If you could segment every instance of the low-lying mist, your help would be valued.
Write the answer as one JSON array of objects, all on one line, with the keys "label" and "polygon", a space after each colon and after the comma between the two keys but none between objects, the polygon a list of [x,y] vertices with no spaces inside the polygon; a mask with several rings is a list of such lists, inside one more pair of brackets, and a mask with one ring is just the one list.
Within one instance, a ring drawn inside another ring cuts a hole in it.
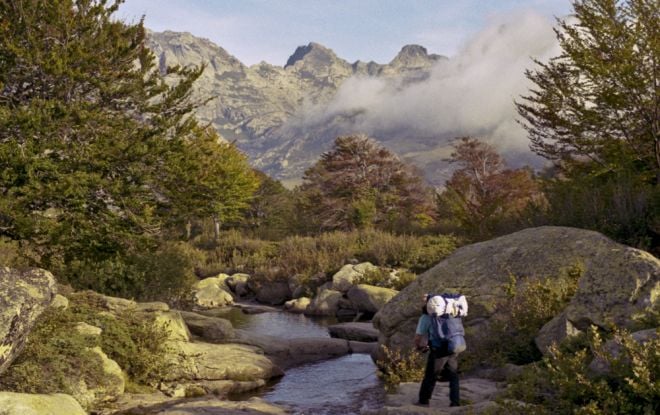
[{"label": "low-lying mist", "polygon": [[532,58],[544,61],[560,52],[553,30],[553,22],[533,12],[494,18],[490,24],[467,41],[454,57],[436,63],[426,78],[413,80],[402,77],[353,77],[344,82],[334,97],[325,105],[305,106],[283,126],[280,132],[293,135],[316,130],[317,136],[312,141],[319,139],[318,130],[328,135],[366,132],[428,172],[428,163],[438,163],[427,154],[448,154],[447,143],[457,136],[469,135],[480,138],[492,144],[505,155],[512,166],[530,163],[538,166],[542,161],[529,151],[529,143],[524,130],[517,122],[514,100],[527,93],[530,85],[524,74],[525,70],[535,67]]}]

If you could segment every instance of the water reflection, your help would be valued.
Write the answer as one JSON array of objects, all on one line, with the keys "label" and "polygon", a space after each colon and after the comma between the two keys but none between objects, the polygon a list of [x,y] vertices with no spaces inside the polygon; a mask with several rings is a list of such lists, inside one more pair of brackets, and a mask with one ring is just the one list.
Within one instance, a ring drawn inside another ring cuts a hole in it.
[{"label": "water reflection", "polygon": [[229,308],[222,315],[218,315],[231,321],[234,328],[241,329],[264,335],[288,338],[307,338],[330,337],[327,329],[327,325],[336,323],[336,319],[327,318],[323,319],[312,319],[301,314],[297,314],[282,312],[268,312],[256,314],[246,314],[237,308]]},{"label": "water reflection", "polygon": [[290,369],[282,379],[268,390],[262,397],[271,403],[285,405],[293,409],[295,414],[359,414],[361,408],[377,408],[382,404],[384,393],[380,382],[375,373],[375,367],[369,355],[361,354],[354,354],[339,358]]}]

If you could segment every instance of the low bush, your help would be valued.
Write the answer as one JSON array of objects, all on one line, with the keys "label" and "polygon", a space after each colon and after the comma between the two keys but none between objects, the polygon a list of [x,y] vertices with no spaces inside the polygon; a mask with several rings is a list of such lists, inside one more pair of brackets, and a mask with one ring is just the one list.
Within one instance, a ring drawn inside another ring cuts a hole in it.
[{"label": "low bush", "polygon": [[[520,376],[512,383],[502,404],[502,414],[578,414],[582,415],[615,414],[647,415],[656,414],[660,411],[660,330],[656,329],[655,338],[640,344],[625,330],[615,329],[612,338],[619,352],[616,356],[611,353],[612,348],[607,345],[597,330],[593,328],[579,340],[572,339],[557,347],[552,347],[549,356],[542,361],[527,367]],[[601,359],[610,370],[604,374],[597,374],[588,368],[594,357]],[[515,400],[524,404],[515,404]]]},{"label": "low bush", "polygon": [[201,237],[192,242],[195,247],[204,253],[205,259],[198,274],[202,276],[208,276],[223,272],[227,273],[242,272],[250,273],[256,277],[271,280],[284,279],[294,275],[301,275],[308,278],[319,273],[334,273],[351,260],[368,261],[383,267],[402,267],[417,271],[425,270],[440,261],[456,248],[458,241],[450,236],[423,236],[397,235],[375,230],[365,230],[348,232],[328,232],[313,237],[303,236],[291,236],[277,242],[251,239],[245,237],[237,231],[224,231],[216,242],[210,242],[207,236]]},{"label": "low bush", "polygon": [[78,322],[70,311],[53,308],[49,308],[42,314],[33,328],[22,352],[7,370],[0,378],[0,390],[6,390],[24,393],[73,393],[71,379],[81,379],[88,385],[93,386],[100,385],[103,381],[103,373],[102,362],[99,356],[90,349],[100,344],[98,337],[82,335],[73,328]]},{"label": "low bush", "polygon": [[403,352],[397,349],[393,349],[383,346],[384,357],[376,362],[379,370],[378,374],[385,384],[386,390],[393,391],[401,382],[420,382],[424,376],[426,356],[414,350]]},{"label": "low bush", "polygon": [[504,286],[500,301],[493,305],[495,312],[487,329],[474,334],[479,348],[472,347],[466,352],[467,366],[483,363],[494,365],[500,365],[505,363],[524,364],[540,360],[542,356],[533,340],[544,325],[563,310],[577,290],[577,282],[584,272],[582,265],[576,264],[563,269],[557,276],[534,279],[520,279],[511,274],[509,283]]},{"label": "low bush", "polygon": [[[165,356],[168,351],[165,340],[168,335],[167,329],[154,323],[150,316],[133,312],[110,314],[102,308],[99,296],[92,292],[69,294],[70,303],[68,309],[49,308],[38,319],[22,352],[0,379],[0,389],[28,393],[72,393],[70,386],[79,378],[92,388],[105,382],[101,359],[89,349],[98,346],[123,368],[131,384],[155,386],[169,369]],[[80,333],[74,328],[80,321],[103,329],[100,336],[88,336]]]},{"label": "low bush", "polygon": [[388,288],[400,291],[412,282],[418,277],[413,273],[404,269],[397,270],[396,276],[392,276],[391,274],[393,270],[386,268],[377,268],[367,272],[353,280],[353,285],[362,284],[366,284],[374,286]]},{"label": "low bush", "polygon": [[90,289],[104,294],[126,298],[133,298],[145,301],[152,301],[157,300],[175,304],[188,296],[191,287],[195,280],[195,267],[202,263],[204,254],[184,243],[165,242],[153,249],[142,249],[125,256],[118,255],[101,260],[92,260],[88,261],[76,260],[70,262],[60,270],[55,272],[61,282],[70,284],[77,289]]}]

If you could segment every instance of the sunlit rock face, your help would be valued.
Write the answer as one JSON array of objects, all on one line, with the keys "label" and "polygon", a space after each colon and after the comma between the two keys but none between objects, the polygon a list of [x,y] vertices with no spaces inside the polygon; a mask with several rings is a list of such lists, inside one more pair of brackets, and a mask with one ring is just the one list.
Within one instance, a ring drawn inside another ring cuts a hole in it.
[{"label": "sunlit rock face", "polygon": [[51,273],[42,269],[17,270],[6,267],[0,267],[0,375],[5,371],[22,350],[28,335],[37,318],[51,303],[55,295],[55,279]]},{"label": "sunlit rock face", "polygon": [[[568,267],[578,265],[582,270],[576,292],[563,310],[540,330],[536,338],[537,345],[542,352],[549,345],[586,329],[593,325],[606,328],[612,323],[629,329],[635,327],[636,319],[652,310],[660,300],[660,261],[649,253],[617,243],[599,233],[575,228],[546,226],[528,229],[487,241],[461,247],[441,262],[421,275],[384,306],[374,317],[374,326],[381,332],[380,343],[389,347],[410,348],[425,293],[459,292],[466,295],[470,304],[468,316],[464,321],[469,333],[477,334],[486,330],[496,311],[494,306],[503,294],[503,289],[513,276],[522,281],[557,277]],[[476,338],[468,338],[468,344],[475,348],[479,348]]]},{"label": "sunlit rock face", "polygon": [[[332,103],[340,91],[348,79],[364,79],[381,80],[385,83],[379,87],[396,89],[404,84],[418,82],[427,78],[434,65],[447,59],[442,56],[428,53],[424,46],[408,45],[388,64],[358,61],[350,63],[336,55],[331,49],[314,42],[297,48],[283,67],[263,62],[250,66],[246,66],[222,48],[208,40],[195,37],[191,34],[166,31],[161,33],[149,32],[149,46],[154,52],[162,72],[169,66],[206,64],[206,69],[196,84],[195,97],[201,101],[208,98],[214,98],[197,110],[198,119],[206,123],[211,123],[226,140],[234,142],[250,156],[252,164],[286,183],[298,181],[306,168],[316,161],[321,153],[328,150],[338,135],[362,132],[373,133],[356,124],[355,119],[362,111],[359,107],[334,109]],[[425,144],[408,140],[391,129],[377,137],[383,141],[391,141],[388,145],[401,156],[413,158]]]}]

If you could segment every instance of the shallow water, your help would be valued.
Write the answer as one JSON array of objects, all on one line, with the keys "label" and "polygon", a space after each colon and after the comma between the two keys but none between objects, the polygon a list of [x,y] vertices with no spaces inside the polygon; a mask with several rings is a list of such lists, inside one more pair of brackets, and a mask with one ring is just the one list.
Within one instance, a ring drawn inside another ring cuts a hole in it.
[{"label": "shallow water", "polygon": [[316,318],[312,319],[301,314],[296,314],[284,312],[268,312],[256,314],[246,314],[237,308],[233,308],[225,318],[229,319],[232,323],[234,328],[246,330],[260,334],[288,338],[330,337],[327,328],[328,325],[336,323],[336,319],[332,319],[326,318],[322,319]]},{"label": "shallow water", "polygon": [[[287,370],[285,375],[279,381],[249,395],[261,397],[269,402],[291,408],[294,414],[316,415],[359,414],[361,408],[376,408],[382,405],[384,394],[382,384],[376,375],[376,368],[368,354],[353,354],[337,358],[304,365]],[[224,317],[230,320],[235,327],[257,333],[286,338],[330,337],[326,326],[336,323],[336,319],[313,319],[302,315],[283,312],[269,312],[257,314],[244,314],[240,309],[232,308]]]},{"label": "shallow water", "polygon": [[262,398],[272,403],[286,406],[290,408],[297,414],[318,414],[322,415],[339,414],[359,414],[360,408],[375,408],[379,407],[383,399],[382,385],[375,373],[375,367],[369,355],[363,354],[354,354],[338,358],[306,365],[288,370],[283,378],[276,384],[263,393]]}]

